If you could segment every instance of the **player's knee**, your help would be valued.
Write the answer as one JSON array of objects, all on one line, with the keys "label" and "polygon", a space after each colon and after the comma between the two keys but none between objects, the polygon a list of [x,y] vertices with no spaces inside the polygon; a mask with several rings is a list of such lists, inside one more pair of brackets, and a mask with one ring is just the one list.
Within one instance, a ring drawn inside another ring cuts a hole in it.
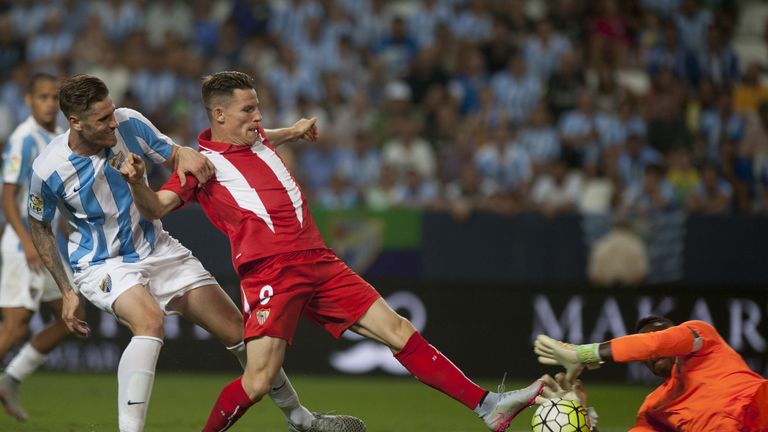
[{"label": "player's knee", "polygon": [[245,373],[242,378],[242,385],[244,390],[250,399],[255,402],[259,401],[269,392],[272,379],[267,374],[262,372],[256,373]]},{"label": "player's knee", "polygon": [[164,316],[160,313],[148,313],[143,319],[135,323],[131,323],[131,327],[133,331],[134,335],[140,335],[157,337],[162,339],[164,336]]}]

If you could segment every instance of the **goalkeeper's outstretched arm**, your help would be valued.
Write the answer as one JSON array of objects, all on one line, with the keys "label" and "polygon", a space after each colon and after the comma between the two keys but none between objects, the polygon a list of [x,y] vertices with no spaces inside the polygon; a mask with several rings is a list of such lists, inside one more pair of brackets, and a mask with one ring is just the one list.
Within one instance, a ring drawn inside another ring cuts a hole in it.
[{"label": "goalkeeper's outstretched arm", "polygon": [[[595,368],[605,361],[621,362],[642,361],[663,357],[673,357],[687,355],[700,349],[703,344],[702,336],[692,327],[698,322],[689,322],[681,325],[664,328],[646,327],[644,332],[637,334],[620,337],[604,342],[579,345],[570,344],[555,340],[545,335],[538,335],[534,345],[534,350],[540,363],[550,365],[561,365],[566,368],[568,380],[572,382],[579,376],[584,367]],[[702,326],[710,326],[702,322]]]}]

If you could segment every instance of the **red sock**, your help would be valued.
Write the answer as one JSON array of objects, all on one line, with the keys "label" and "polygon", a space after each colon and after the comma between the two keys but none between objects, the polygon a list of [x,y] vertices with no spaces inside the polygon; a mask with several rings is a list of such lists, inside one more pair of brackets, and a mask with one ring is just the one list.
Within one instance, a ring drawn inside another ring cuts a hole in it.
[{"label": "red sock", "polygon": [[395,358],[418,380],[438,390],[460,402],[471,409],[475,409],[485,395],[486,391],[471,381],[448,359],[434,347],[427,342],[419,333],[415,331],[401,351],[395,354]]},{"label": "red sock", "polygon": [[224,387],[215,403],[204,428],[202,432],[221,432],[228,429],[246,412],[248,408],[254,404],[250,399],[242,387],[242,375]]}]

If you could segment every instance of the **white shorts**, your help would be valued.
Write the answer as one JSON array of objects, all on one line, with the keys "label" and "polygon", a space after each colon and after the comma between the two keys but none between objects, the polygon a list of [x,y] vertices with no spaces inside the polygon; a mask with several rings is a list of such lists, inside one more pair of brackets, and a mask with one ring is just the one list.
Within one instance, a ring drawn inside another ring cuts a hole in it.
[{"label": "white shorts", "polygon": [[120,260],[112,260],[100,265],[95,265],[75,273],[74,280],[80,292],[96,307],[113,314],[113,304],[121,294],[133,286],[142,285],[155,300],[165,314],[179,314],[167,309],[169,302],[193,289],[208,285],[216,285],[217,281],[213,277],[192,254],[189,250],[172,237],[165,235],[157,239],[155,250],[147,257],[137,262],[127,263]]},{"label": "white shorts", "polygon": [[0,307],[7,308],[22,307],[34,312],[38,310],[41,302],[48,302],[62,298],[61,292],[49,272],[44,268],[38,272],[34,272],[29,269],[24,253],[18,252],[2,252],[2,268],[0,272]]}]

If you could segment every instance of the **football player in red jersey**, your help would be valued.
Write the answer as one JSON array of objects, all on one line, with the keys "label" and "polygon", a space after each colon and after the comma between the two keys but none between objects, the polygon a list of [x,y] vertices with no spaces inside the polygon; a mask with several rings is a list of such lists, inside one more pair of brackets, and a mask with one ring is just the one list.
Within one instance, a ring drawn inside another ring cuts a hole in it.
[{"label": "football player in red jersey", "polygon": [[513,417],[533,403],[543,386],[541,379],[523,389],[506,392],[489,392],[472,382],[448,359],[424,339],[409,321],[393,311],[372,287],[343,263],[324,243],[311,216],[305,197],[270,141],[293,141],[302,138],[314,141],[318,135],[314,119],[302,119],[290,128],[273,130],[269,138],[262,127],[258,99],[252,78],[241,72],[220,72],[205,78],[201,94],[212,126],[199,134],[200,151],[216,166],[215,175],[201,187],[188,175],[184,187],[176,174],[156,193],[144,181],[142,159],[131,153],[120,170],[130,184],[135,201],[146,218],[158,218],[190,201],[198,201],[211,222],[228,236],[231,242],[233,264],[240,278],[248,358],[245,373],[222,390],[204,428],[204,432],[225,431],[253,404],[262,398],[274,376],[281,368],[287,345],[291,343],[299,318],[302,314],[338,338],[347,329],[387,345],[401,364],[418,380],[448,395],[476,412],[492,431],[505,431]]}]

